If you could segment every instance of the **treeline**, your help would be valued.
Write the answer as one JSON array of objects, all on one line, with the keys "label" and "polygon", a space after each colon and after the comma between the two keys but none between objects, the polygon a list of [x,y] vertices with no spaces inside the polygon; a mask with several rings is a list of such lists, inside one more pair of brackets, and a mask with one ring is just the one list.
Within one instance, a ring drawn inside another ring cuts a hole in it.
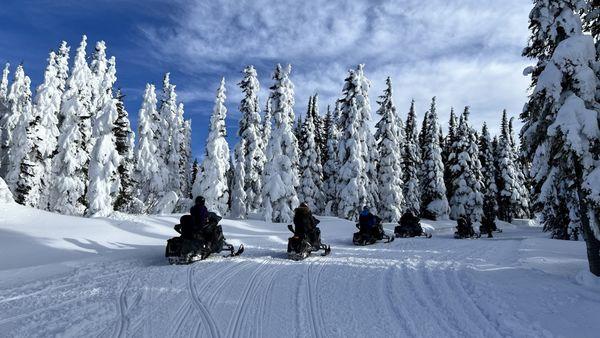
[{"label": "treeline", "polygon": [[510,221],[514,218],[528,218],[530,213],[527,175],[528,163],[519,158],[511,120],[503,111],[500,136],[492,138],[485,124],[479,132],[469,122],[469,106],[458,116],[451,111],[447,135],[442,134],[434,97],[419,130],[414,100],[409,108],[405,120],[400,116],[392,99],[392,82],[386,79],[386,88],[377,101],[379,120],[373,133],[370,126],[371,114],[369,95],[371,82],[366,78],[362,64],[350,71],[344,82],[341,97],[332,108],[329,104],[324,115],[320,114],[318,94],[310,97],[305,115],[297,117],[292,108],[294,104],[293,85],[289,77],[291,68],[278,65],[273,74],[273,84],[262,114],[258,98],[259,83],[255,69],[251,65],[244,70],[244,78],[239,84],[244,96],[239,106],[242,115],[238,131],[239,141],[236,145],[232,161],[227,161],[229,150],[224,129],[226,114],[224,81],[218,90],[206,147],[206,154],[193,189],[194,196],[204,195],[210,208],[241,219],[253,212],[262,213],[268,221],[291,222],[294,208],[303,200],[316,213],[355,219],[364,205],[374,208],[385,221],[396,222],[406,210],[433,219],[467,217],[477,223],[485,217]]},{"label": "treeline", "polygon": [[191,167],[191,122],[184,119],[184,106],[177,100],[175,85],[171,84],[168,72],[164,77],[162,93],[158,107],[154,86],[148,84],[144,97],[144,104],[140,110],[138,142],[134,146],[134,136],[120,90],[113,89],[117,80],[115,58],[106,56],[106,46],[103,41],[97,42],[91,58],[86,56],[87,39],[84,35],[69,68],[70,47],[63,41],[57,51],[50,52],[42,84],[38,86],[33,97],[30,87],[31,82],[22,65],[16,66],[12,83],[9,87],[9,63],[4,69],[0,86],[0,175],[5,181],[18,203],[68,215],[107,216],[115,210],[135,213],[160,211],[159,200],[164,197],[165,191],[173,192],[180,197],[190,195]]}]

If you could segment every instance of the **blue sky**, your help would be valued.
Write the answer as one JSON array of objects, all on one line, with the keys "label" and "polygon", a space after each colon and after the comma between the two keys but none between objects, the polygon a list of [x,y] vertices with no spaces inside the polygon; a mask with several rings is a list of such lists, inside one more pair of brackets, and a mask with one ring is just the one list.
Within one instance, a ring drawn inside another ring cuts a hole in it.
[{"label": "blue sky", "polygon": [[364,62],[366,74],[374,84],[370,93],[373,112],[387,76],[392,76],[395,103],[402,117],[406,115],[411,98],[415,98],[419,117],[427,110],[431,96],[437,96],[439,117],[446,123],[451,105],[461,112],[465,105],[471,106],[473,124],[479,127],[486,120],[492,132],[497,132],[501,111],[505,108],[513,115],[517,115],[525,102],[529,81],[521,71],[532,62],[519,57],[528,37],[528,13],[532,5],[529,0],[401,1],[352,1],[314,0],[308,1],[160,0],[95,0],[3,0],[0,9],[0,62],[9,61],[13,66],[22,62],[35,88],[42,79],[48,52],[64,40],[75,50],[83,34],[88,35],[88,54],[96,40],[104,40],[107,45],[107,54],[116,56],[118,85],[126,96],[126,107],[135,126],[142,93],[147,82],[155,83],[159,90],[164,72],[171,71],[171,78],[186,109],[186,117],[193,120],[193,149],[196,157],[202,154],[215,93],[221,77],[225,77],[227,85],[228,131],[233,142],[239,116],[237,109],[241,94],[237,85],[244,65],[253,64],[257,69],[261,86],[260,106],[265,104],[273,66],[277,63],[292,63],[292,79],[296,88],[296,113],[304,114],[309,94],[319,93],[321,113],[339,97],[347,70]]}]

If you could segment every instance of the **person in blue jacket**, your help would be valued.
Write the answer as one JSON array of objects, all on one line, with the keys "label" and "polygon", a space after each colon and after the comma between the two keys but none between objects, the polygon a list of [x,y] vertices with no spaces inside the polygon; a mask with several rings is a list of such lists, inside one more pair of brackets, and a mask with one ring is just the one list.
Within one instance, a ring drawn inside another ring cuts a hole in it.
[{"label": "person in blue jacket", "polygon": [[363,209],[359,215],[359,227],[361,232],[366,233],[370,233],[377,223],[377,216],[376,216],[372,214],[367,206],[364,206]]}]

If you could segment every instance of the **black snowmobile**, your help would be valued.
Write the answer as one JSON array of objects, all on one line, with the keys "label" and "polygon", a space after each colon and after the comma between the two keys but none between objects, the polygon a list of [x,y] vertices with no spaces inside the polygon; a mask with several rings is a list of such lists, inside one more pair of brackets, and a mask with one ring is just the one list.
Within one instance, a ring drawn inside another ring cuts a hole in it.
[{"label": "black snowmobile", "polygon": [[463,218],[459,218],[457,222],[456,230],[457,228],[457,230],[454,234],[454,238],[458,239],[473,238],[479,238],[481,237],[481,233],[476,233],[471,222],[466,220]]},{"label": "black snowmobile", "polygon": [[394,228],[394,233],[396,237],[408,238],[409,237],[422,237],[431,238],[432,234],[425,232],[422,227],[420,223],[420,219],[412,214],[404,214],[399,221],[399,225]]},{"label": "black snowmobile", "polygon": [[323,250],[322,256],[329,255],[331,250],[329,245],[326,245],[321,242],[320,234],[320,230],[317,226],[311,233],[299,233],[295,230],[293,225],[289,224],[288,228],[294,235],[288,239],[287,253],[289,258],[296,261],[302,260],[310,256],[312,252]]},{"label": "black snowmobile", "polygon": [[222,218],[213,212],[209,212],[207,221],[205,226],[201,228],[195,226],[191,215],[185,215],[180,218],[180,223],[173,228],[182,236],[172,238],[167,241],[166,252],[165,254],[170,264],[186,264],[205,259],[214,253],[219,253],[224,250],[229,251],[229,254],[223,257],[230,257],[237,256],[243,253],[244,249],[242,244],[236,251],[233,245],[226,242],[223,234],[222,227],[218,224]]},{"label": "black snowmobile", "polygon": [[378,241],[383,240],[385,244],[394,241],[394,236],[391,236],[385,233],[380,218],[376,216],[376,223],[373,227],[369,228],[365,227],[361,227],[360,222],[356,224],[356,228],[360,231],[353,233],[353,242],[355,245],[362,246],[374,244]]}]

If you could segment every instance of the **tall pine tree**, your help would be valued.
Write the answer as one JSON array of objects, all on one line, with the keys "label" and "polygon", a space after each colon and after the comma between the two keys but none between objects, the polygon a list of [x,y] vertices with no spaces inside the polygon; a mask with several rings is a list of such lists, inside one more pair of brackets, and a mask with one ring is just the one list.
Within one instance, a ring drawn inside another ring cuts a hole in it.
[{"label": "tall pine tree", "polygon": [[405,130],[405,149],[403,153],[403,176],[404,188],[403,193],[405,201],[405,210],[415,215],[420,214],[421,200],[421,193],[419,177],[421,162],[421,152],[419,147],[417,126],[417,122],[414,101],[413,99],[407,116]]},{"label": "tall pine tree", "polygon": [[260,88],[256,71],[253,66],[248,66],[243,71],[244,76],[239,85],[244,95],[239,107],[241,114],[241,118],[239,124],[238,137],[245,140],[244,167],[245,176],[244,181],[244,189],[246,193],[247,205],[248,212],[251,212],[259,210],[261,203],[262,176],[265,163],[265,157],[263,144],[263,140],[260,134],[262,128],[258,95]]},{"label": "tall pine tree", "polygon": [[497,217],[498,206],[497,205],[497,195],[498,191],[496,185],[496,169],[494,155],[494,147],[486,124],[484,122],[481,134],[479,138],[479,160],[481,164],[483,197],[483,217],[489,221],[494,221]]},{"label": "tall pine tree", "polygon": [[298,145],[292,129],[294,117],[293,107],[294,103],[294,86],[289,78],[291,67],[283,68],[278,64],[272,78],[276,81],[270,89],[270,96],[273,118],[273,127],[266,153],[267,159],[267,165],[264,171],[263,203],[265,220],[276,222],[288,222],[292,220],[294,209],[299,203],[296,193],[296,188],[299,184],[298,175]]},{"label": "tall pine tree", "polygon": [[303,202],[307,203],[310,209],[315,213],[320,214],[324,207],[323,181],[322,170],[318,140],[315,135],[316,129],[314,122],[314,115],[309,111],[302,125],[302,133],[303,139],[301,143],[299,163],[300,180],[300,184],[298,188],[298,198]]},{"label": "tall pine tree", "polygon": [[386,78],[386,89],[377,102],[379,106],[377,114],[381,116],[380,120],[376,125],[376,131],[375,138],[377,142],[377,147],[380,158],[377,167],[377,174],[380,196],[378,209],[380,217],[385,221],[390,222],[398,222],[402,214],[404,203],[402,173],[402,164],[400,132],[397,113],[392,98],[392,85],[390,77]]},{"label": "tall pine tree", "polygon": [[116,210],[125,212],[131,210],[130,204],[134,197],[134,191],[133,172],[135,164],[133,151],[135,135],[131,128],[131,124],[129,119],[129,115],[125,108],[123,100],[124,96],[119,89],[116,95],[116,100],[117,118],[114,125],[113,132],[115,136],[116,148],[121,158],[118,169],[120,180],[120,190],[114,205]]},{"label": "tall pine tree", "polygon": [[226,175],[229,168],[229,147],[226,140],[226,131],[225,120],[227,112],[225,105],[226,96],[225,89],[225,81],[223,77],[217,92],[214,107],[210,122],[209,132],[205,148],[205,154],[199,174],[192,189],[194,196],[203,196],[206,201],[206,205],[208,209],[216,212],[221,215],[225,215],[228,210],[229,194]]},{"label": "tall pine tree", "polygon": [[86,61],[86,54],[87,38],[84,36],[77,50],[71,72],[67,80],[61,102],[60,116],[62,120],[58,145],[58,152],[54,159],[52,187],[50,192],[51,210],[63,214],[82,215],[87,207],[86,195],[88,180],[88,167],[90,156],[88,148],[91,143],[91,101],[92,97],[91,78],[91,72]]},{"label": "tall pine tree", "polygon": [[47,209],[52,167],[52,159],[56,152],[59,134],[58,121],[62,93],[60,89],[60,79],[58,78],[57,57],[54,52],[50,52],[44,76],[44,81],[37,89],[33,109],[33,117],[28,129],[29,150],[24,161],[21,165],[26,172],[22,175],[19,185],[20,192],[17,196],[17,200],[26,205]]},{"label": "tall pine tree", "polygon": [[134,180],[136,184],[136,196],[148,206],[150,206],[157,201],[164,192],[165,182],[163,174],[164,164],[160,156],[159,149],[160,136],[155,133],[156,128],[155,124],[159,117],[157,110],[157,99],[154,85],[147,83],[142,101],[142,105],[138,113],[138,126],[137,141],[135,151],[135,161]]},{"label": "tall pine tree", "polygon": [[[14,128],[4,130],[10,136],[8,152],[8,168],[5,181],[15,197],[15,201],[19,203],[25,203],[31,189],[38,189],[38,187],[32,187],[28,175],[32,174],[37,161],[35,157],[37,150],[33,143],[40,141],[35,139],[29,124],[35,123],[32,108],[32,96],[30,86],[31,83],[29,77],[25,75],[22,65],[19,65],[15,71],[15,76],[8,95],[9,113],[6,126],[14,125]],[[35,121],[36,126],[40,121]]]},{"label": "tall pine tree", "polygon": [[121,182],[119,172],[119,166],[122,160],[117,150],[116,137],[113,131],[119,115],[117,107],[118,100],[113,97],[112,88],[116,80],[115,58],[113,57],[107,61],[107,68],[103,75],[104,78],[100,87],[102,91],[98,92],[98,106],[101,107],[100,113],[96,116],[93,122],[93,136],[95,141],[90,160],[89,169],[89,186],[87,192],[87,198],[89,205],[86,211],[86,215],[105,217],[111,214],[114,210],[114,204],[119,194],[121,187]]},{"label": "tall pine tree", "polygon": [[439,134],[438,119],[436,111],[435,96],[431,102],[430,110],[425,114],[423,127],[421,135],[422,149],[422,158],[420,180],[421,178],[421,215],[426,218],[435,220],[448,219],[449,208],[443,176],[444,172],[444,165],[442,161],[442,151],[439,142]]},{"label": "tall pine tree", "polygon": [[333,114],[328,107],[327,114],[325,117],[324,124],[327,142],[327,150],[325,154],[327,158],[323,167],[323,188],[325,196],[325,214],[332,216],[337,215],[338,202],[337,187],[337,173],[339,168],[338,153],[338,140],[339,134],[337,126],[337,122]]}]

